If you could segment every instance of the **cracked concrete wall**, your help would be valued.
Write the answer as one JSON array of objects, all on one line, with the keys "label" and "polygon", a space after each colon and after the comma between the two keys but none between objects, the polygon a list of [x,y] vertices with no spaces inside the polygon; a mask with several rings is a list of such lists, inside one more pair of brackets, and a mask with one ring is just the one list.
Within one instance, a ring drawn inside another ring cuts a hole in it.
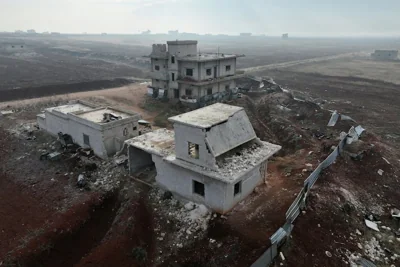
[{"label": "cracked concrete wall", "polygon": [[152,157],[152,155],[142,150],[132,146],[128,146],[128,155],[129,161],[128,159],[129,167],[129,172],[132,176],[134,174],[141,169],[145,167],[150,166],[153,164]]},{"label": "cracked concrete wall", "polygon": [[[215,159],[208,149],[205,142],[205,129],[202,129],[188,126],[177,123],[174,124],[175,138],[175,149],[176,157],[185,161],[189,162],[212,169],[216,169],[216,163]],[[189,142],[195,144],[199,144],[199,158],[197,159],[191,157],[188,152],[189,150]]]}]

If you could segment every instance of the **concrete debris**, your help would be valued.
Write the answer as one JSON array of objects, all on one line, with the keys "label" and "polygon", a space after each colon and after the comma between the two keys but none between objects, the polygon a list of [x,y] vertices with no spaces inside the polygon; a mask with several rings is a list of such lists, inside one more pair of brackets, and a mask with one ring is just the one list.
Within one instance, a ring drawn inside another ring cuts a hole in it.
[{"label": "concrete debris", "polygon": [[73,145],[73,140],[71,136],[67,134],[62,134],[64,133],[60,132],[58,134],[58,139],[62,146],[63,147],[67,147],[69,145]]},{"label": "concrete debris", "polygon": [[378,240],[374,237],[372,237],[371,240],[367,241],[365,241],[364,246],[364,252],[365,256],[366,256],[371,259],[371,260],[380,262],[384,261],[386,254],[385,256],[385,252],[380,245]]},{"label": "concrete debris", "polygon": [[78,177],[77,182],[77,186],[80,188],[82,188],[86,186],[87,184],[85,177],[83,174],[80,174]]},{"label": "concrete debris", "polygon": [[288,112],[293,111],[291,109],[281,105],[277,105],[277,108],[285,112]]},{"label": "concrete debris", "polygon": [[356,234],[361,236],[362,234],[357,228],[356,230]]},{"label": "concrete debris", "polygon": [[325,255],[328,257],[332,257],[332,253],[328,251],[325,251]]},{"label": "concrete debris", "polygon": [[281,251],[279,254],[282,261],[285,261],[285,257],[283,253]]},{"label": "concrete debris", "polygon": [[359,138],[361,135],[365,130],[365,129],[360,125],[356,127],[355,130]]},{"label": "concrete debris", "polygon": [[0,115],[4,116],[7,115],[12,114],[15,112],[12,110],[2,110],[4,111],[0,111]]},{"label": "concrete debris", "polygon": [[368,228],[369,226],[369,228],[379,232],[379,229],[376,223],[371,221],[367,219],[365,219],[365,223]]},{"label": "concrete debris", "polygon": [[376,265],[372,262],[364,258],[361,258],[361,257],[355,262],[358,264],[362,266],[363,267],[376,267]]},{"label": "concrete debris", "polygon": [[160,212],[158,214],[158,218],[155,222],[162,224],[166,221],[173,222],[176,226],[176,232],[168,232],[168,241],[174,244],[181,244],[186,245],[194,241],[194,240],[202,238],[207,232],[210,220],[213,218],[212,214],[208,208],[201,204],[197,204],[192,202],[182,203],[175,198],[163,199],[164,191],[156,188],[153,188],[149,195],[150,198]]},{"label": "concrete debris", "polygon": [[120,156],[115,158],[114,161],[116,165],[121,165],[127,162],[128,160],[128,156],[126,155],[122,155]]},{"label": "concrete debris", "polygon": [[104,112],[103,117],[102,123],[107,123],[113,121],[120,120],[123,118],[120,116],[116,116],[111,113],[105,113]]},{"label": "concrete debris", "polygon": [[381,176],[382,176],[384,172],[382,169],[380,169],[376,172]]},{"label": "concrete debris", "polygon": [[336,109],[332,114],[332,115],[329,121],[327,126],[331,127],[335,126],[339,118],[339,113],[337,113]]},{"label": "concrete debris", "polygon": [[184,207],[185,207],[186,210],[190,211],[194,209],[195,208],[195,204],[193,202],[190,202],[186,203]]},{"label": "concrete debris", "polygon": [[400,210],[396,208],[395,208],[391,210],[391,214],[392,218],[400,219]]},{"label": "concrete debris", "polygon": [[232,175],[245,170],[250,169],[257,164],[259,160],[271,155],[275,148],[277,147],[273,145],[262,141],[261,145],[255,142],[242,149],[237,153],[231,154],[231,156],[224,157],[217,159],[218,172],[222,175],[228,175],[233,177]]},{"label": "concrete debris", "polygon": [[386,158],[382,157],[382,158],[386,163],[390,165],[391,164]]},{"label": "concrete debris", "polygon": [[341,114],[340,119],[343,120],[351,120],[349,121],[357,122],[349,116]]}]

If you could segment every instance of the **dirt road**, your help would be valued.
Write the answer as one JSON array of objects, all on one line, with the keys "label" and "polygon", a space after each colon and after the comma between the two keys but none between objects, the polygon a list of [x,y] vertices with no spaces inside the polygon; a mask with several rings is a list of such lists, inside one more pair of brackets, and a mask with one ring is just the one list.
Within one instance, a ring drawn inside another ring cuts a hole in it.
[{"label": "dirt road", "polygon": [[277,69],[290,67],[302,64],[319,62],[324,61],[343,58],[352,58],[358,56],[362,56],[366,54],[368,52],[357,52],[353,53],[350,53],[340,54],[332,56],[326,56],[313,58],[309,59],[292,61],[281,63],[264,65],[262,66],[253,67],[242,69],[243,70],[247,73],[251,72],[267,70]]}]

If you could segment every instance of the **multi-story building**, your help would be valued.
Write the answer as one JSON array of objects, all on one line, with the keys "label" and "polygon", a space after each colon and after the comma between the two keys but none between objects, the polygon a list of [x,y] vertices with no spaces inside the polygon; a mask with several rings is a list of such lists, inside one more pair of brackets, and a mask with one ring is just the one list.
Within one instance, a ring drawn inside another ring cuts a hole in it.
[{"label": "multi-story building", "polygon": [[158,98],[178,99],[182,102],[196,105],[205,101],[221,99],[235,91],[236,87],[235,79],[239,77],[236,74],[236,60],[239,55],[218,53],[198,53],[197,46],[197,41],[189,40],[184,41],[168,41],[167,45],[163,44],[154,44],[150,55],[151,61],[151,70],[150,75],[152,79],[152,84],[149,88],[149,94],[160,97]]}]

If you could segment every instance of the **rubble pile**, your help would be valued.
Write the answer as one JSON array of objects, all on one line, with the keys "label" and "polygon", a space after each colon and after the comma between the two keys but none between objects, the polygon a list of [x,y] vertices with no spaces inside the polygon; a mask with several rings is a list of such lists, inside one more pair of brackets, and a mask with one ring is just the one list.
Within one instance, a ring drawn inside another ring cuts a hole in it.
[{"label": "rubble pile", "polygon": [[[156,212],[156,225],[155,230],[157,234],[157,240],[163,243],[169,247],[168,253],[172,253],[173,250],[181,248],[196,240],[203,238],[207,231],[210,221],[217,216],[216,214],[212,215],[211,211],[206,207],[204,205],[191,202],[183,203],[174,198],[170,192],[166,192],[160,189],[153,189],[149,195],[153,207]],[[164,257],[167,251],[161,251]]]},{"label": "rubble pile", "polygon": [[275,148],[276,147],[266,142],[261,141],[259,142],[254,142],[241,148],[235,150],[234,153],[229,153],[229,155],[224,156],[221,158],[217,159],[218,173],[229,176],[234,179],[233,175],[251,168],[260,163],[260,161],[264,159],[270,155]]}]

